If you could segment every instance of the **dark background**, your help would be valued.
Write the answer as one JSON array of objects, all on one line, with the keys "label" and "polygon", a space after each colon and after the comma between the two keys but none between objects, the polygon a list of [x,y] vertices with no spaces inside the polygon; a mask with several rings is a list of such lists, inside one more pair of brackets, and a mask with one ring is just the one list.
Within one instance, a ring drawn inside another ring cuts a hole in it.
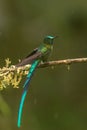
[{"label": "dark background", "polygon": [[[27,55],[33,49],[40,45],[43,40],[44,36],[48,35],[52,35],[54,36],[58,34],[59,38],[55,40],[54,50],[52,55],[51,60],[82,57],[87,57],[87,1],[85,0],[36,0],[38,1],[30,0],[0,0],[0,66],[4,66],[4,61],[7,57],[11,58],[12,64],[18,63],[18,59],[21,59]],[[24,106],[23,113],[21,130],[87,130],[87,63],[81,63],[79,64],[74,64],[70,66],[70,70],[68,72],[67,66],[63,65],[54,67],[54,69],[50,68],[38,69],[35,74],[31,82],[30,87]],[[26,79],[23,79],[18,89],[13,89],[12,86],[8,87],[0,92],[0,130],[18,130],[16,123],[17,123],[17,116],[19,104],[23,88],[22,87]]]}]

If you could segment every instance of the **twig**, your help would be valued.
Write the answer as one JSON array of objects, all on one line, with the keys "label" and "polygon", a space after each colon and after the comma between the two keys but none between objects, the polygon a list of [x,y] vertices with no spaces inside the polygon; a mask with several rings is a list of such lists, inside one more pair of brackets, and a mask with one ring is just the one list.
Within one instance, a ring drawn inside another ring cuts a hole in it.
[{"label": "twig", "polygon": [[[0,90],[2,90],[2,89],[7,87],[8,86],[13,86],[14,88],[18,88],[19,84],[21,81],[23,76],[28,74],[29,70],[31,66],[30,64],[28,65],[23,66],[19,67],[14,66],[16,65],[13,66],[8,64],[11,63],[9,59],[6,59],[6,66],[2,68],[0,68]],[[87,62],[87,58],[77,58],[73,59],[69,59],[61,60],[51,61],[39,64],[38,68],[43,68],[52,66],[64,64],[62,65],[69,65],[70,67],[70,64],[78,63],[82,63]],[[68,68],[69,70],[69,67]]]},{"label": "twig", "polygon": [[52,66],[63,64],[69,65],[73,63],[80,63],[87,62],[87,58],[76,58],[74,59],[69,59],[61,60],[51,61],[43,63],[41,63],[38,67],[42,68]]}]

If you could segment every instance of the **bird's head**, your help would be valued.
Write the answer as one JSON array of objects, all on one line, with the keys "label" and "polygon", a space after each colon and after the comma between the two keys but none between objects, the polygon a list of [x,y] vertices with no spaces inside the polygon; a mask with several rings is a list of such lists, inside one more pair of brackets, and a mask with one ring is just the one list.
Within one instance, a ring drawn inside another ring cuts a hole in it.
[{"label": "bird's head", "polygon": [[58,36],[46,36],[44,39],[44,43],[47,44],[51,44],[52,46],[53,42],[53,40]]}]

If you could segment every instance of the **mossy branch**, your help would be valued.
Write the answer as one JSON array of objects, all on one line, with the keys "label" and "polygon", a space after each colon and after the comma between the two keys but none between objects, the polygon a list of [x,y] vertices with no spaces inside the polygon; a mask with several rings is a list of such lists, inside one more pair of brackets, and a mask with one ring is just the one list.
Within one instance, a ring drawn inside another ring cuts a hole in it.
[{"label": "mossy branch", "polygon": [[[31,67],[30,63],[29,65],[27,65],[20,67],[16,67],[15,65],[11,65],[11,62],[8,57],[5,61],[6,61],[6,63],[5,67],[0,68],[0,90],[4,89],[2,88],[6,88],[6,87],[11,85],[12,86],[15,88],[18,88],[19,84],[21,81],[23,76],[28,74],[29,68]],[[43,68],[52,66],[64,64],[65,65],[69,65],[69,66],[74,63],[80,63],[87,62],[87,58],[77,58],[73,59],[69,59],[61,60],[51,61],[39,64],[38,68]]]}]

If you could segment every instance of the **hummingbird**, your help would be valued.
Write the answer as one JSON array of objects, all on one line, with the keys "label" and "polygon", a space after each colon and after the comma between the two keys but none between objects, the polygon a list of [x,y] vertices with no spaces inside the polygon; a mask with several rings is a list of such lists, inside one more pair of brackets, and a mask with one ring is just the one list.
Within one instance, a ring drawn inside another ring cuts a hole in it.
[{"label": "hummingbird", "polygon": [[24,103],[29,87],[30,82],[33,75],[37,67],[41,62],[45,62],[48,61],[48,57],[49,58],[51,53],[53,49],[53,43],[54,39],[58,36],[45,36],[45,37],[42,44],[37,48],[35,49],[26,57],[20,62],[16,65],[14,66],[18,67],[23,66],[29,64],[31,64],[31,66],[27,75],[26,80],[23,87],[23,91],[19,106],[18,115],[17,126],[19,127],[21,126],[21,122],[23,107]]}]

